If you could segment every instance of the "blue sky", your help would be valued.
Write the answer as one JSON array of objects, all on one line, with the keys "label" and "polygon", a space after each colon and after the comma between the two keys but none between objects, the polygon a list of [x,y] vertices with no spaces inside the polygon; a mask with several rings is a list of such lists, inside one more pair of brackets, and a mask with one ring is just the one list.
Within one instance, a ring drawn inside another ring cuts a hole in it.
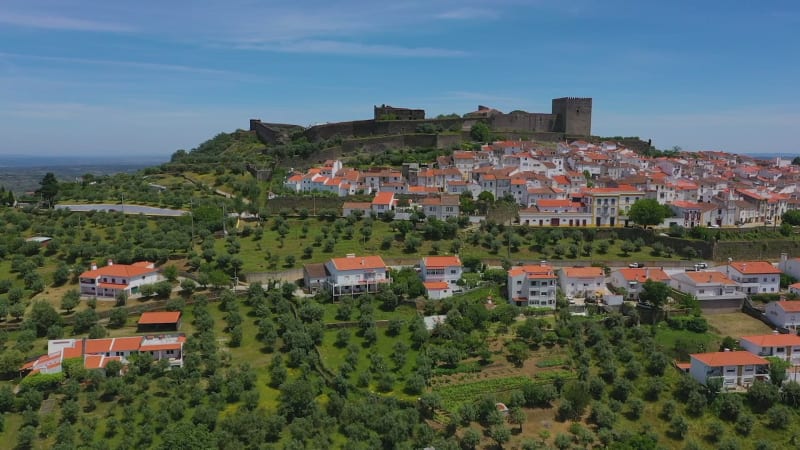
[{"label": "blue sky", "polygon": [[215,1],[1,0],[0,25],[0,154],[168,155],[178,148],[190,149],[218,132],[248,127],[248,118],[302,124],[371,118],[373,103],[425,108],[429,115],[470,112],[481,104],[507,111],[549,112],[551,97],[587,96],[594,97],[593,132],[599,135],[640,135],[660,148],[719,149],[734,152],[800,152],[795,138],[800,119],[800,5],[795,1],[719,1],[511,0],[295,1],[233,0]]}]

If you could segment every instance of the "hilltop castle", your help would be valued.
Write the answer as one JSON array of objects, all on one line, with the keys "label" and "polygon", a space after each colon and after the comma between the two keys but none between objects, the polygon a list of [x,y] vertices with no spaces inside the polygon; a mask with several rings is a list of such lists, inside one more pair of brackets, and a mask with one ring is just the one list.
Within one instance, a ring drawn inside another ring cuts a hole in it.
[{"label": "hilltop castle", "polygon": [[260,139],[267,144],[284,143],[290,134],[300,132],[311,142],[339,137],[343,139],[416,134],[427,128],[466,133],[478,122],[486,123],[494,132],[546,141],[558,141],[567,138],[581,138],[591,136],[592,98],[563,97],[552,100],[551,113],[534,113],[518,110],[506,113],[482,105],[475,111],[466,114],[462,117],[426,118],[424,109],[398,108],[387,105],[373,106],[373,119],[354,121],[322,124],[305,128],[294,125],[265,123],[257,119],[250,119],[250,130],[255,131]]}]

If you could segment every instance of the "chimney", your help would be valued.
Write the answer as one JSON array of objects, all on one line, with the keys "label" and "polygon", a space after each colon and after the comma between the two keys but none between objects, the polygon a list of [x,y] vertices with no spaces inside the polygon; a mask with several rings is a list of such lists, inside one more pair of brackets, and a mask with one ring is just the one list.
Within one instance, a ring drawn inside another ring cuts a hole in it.
[{"label": "chimney", "polygon": [[97,265],[95,261],[92,261],[90,264],[91,271],[92,270],[97,270]]},{"label": "chimney", "polygon": [[776,329],[775,328],[772,332],[773,335],[777,335],[781,333]]},{"label": "chimney", "polygon": [[345,255],[347,256],[345,257],[350,258],[355,258],[355,254],[353,253],[349,253]]},{"label": "chimney", "polygon": [[727,352],[728,352],[732,351],[728,348],[724,348],[724,350],[722,351]]},{"label": "chimney", "polygon": [[113,261],[112,259],[108,259],[107,261],[107,265],[109,266],[113,266]]}]

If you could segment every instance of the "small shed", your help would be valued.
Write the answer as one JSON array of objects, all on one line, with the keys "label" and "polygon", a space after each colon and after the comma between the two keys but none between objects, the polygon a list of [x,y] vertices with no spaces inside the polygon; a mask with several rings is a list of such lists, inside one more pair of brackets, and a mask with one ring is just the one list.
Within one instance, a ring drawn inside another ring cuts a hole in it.
[{"label": "small shed", "polygon": [[181,320],[181,311],[167,311],[163,312],[143,312],[137,324],[137,331],[141,332],[160,331],[176,331],[180,328]]}]

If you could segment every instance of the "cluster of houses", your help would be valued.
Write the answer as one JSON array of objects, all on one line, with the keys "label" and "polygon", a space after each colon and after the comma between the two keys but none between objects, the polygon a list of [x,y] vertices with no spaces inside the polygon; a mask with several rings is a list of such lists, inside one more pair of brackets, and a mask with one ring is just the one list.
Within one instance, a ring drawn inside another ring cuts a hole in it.
[{"label": "cluster of houses", "polygon": [[342,197],[357,194],[375,194],[374,202],[346,202],[342,211],[346,217],[356,211],[375,215],[397,210],[397,196],[403,195],[412,199],[406,208],[424,208],[427,216],[442,218],[459,214],[458,196],[469,191],[475,199],[481,192],[490,192],[495,199],[510,196],[523,207],[519,212],[519,223],[533,226],[628,226],[630,222],[627,216],[629,207],[639,199],[651,198],[671,208],[673,215],[663,225],[724,227],[751,224],[778,224],[784,211],[800,207],[800,168],[786,160],[764,161],[744,156],[712,151],[680,154],[674,157],[645,157],[612,141],[595,144],[582,141],[545,146],[531,141],[502,141],[482,146],[481,151],[456,151],[429,164],[407,163],[400,168],[372,168],[364,171],[345,167],[340,160],[330,160],[303,173],[292,172],[283,185],[292,192],[329,192]]},{"label": "cluster of houses", "polygon": [[181,312],[144,312],[138,322],[138,332],[154,332],[154,334],[124,337],[95,339],[68,339],[48,340],[48,353],[26,363],[19,369],[22,374],[53,374],[63,371],[63,361],[71,359],[81,359],[85,369],[104,369],[113,360],[125,365],[132,354],[149,353],[154,361],[167,360],[170,366],[183,366],[184,334],[155,334],[155,332],[167,330],[178,331],[181,321]]},{"label": "cluster of houses", "polygon": [[[800,280],[800,258],[790,259],[784,254],[782,261],[777,266],[765,261],[731,261],[727,264],[705,269],[670,270],[670,275],[661,267],[615,268],[608,276],[602,267],[555,267],[543,261],[537,264],[514,266],[507,271],[507,300],[515,305],[555,308],[556,291],[559,287],[567,298],[589,298],[603,301],[612,306],[626,300],[637,300],[643,284],[648,280],[667,283],[676,290],[697,297],[699,301],[724,300],[740,301],[752,294],[779,293],[781,267],[792,267]],[[305,264],[304,269],[305,288],[313,292],[326,289],[335,297],[377,292],[382,284],[391,283],[388,266],[380,256],[359,256],[350,253],[344,257],[332,259],[324,263]],[[429,299],[439,299],[449,297],[460,289],[458,282],[462,278],[463,266],[458,256],[426,256],[419,261],[419,271]],[[800,283],[791,287],[800,293]]]}]

